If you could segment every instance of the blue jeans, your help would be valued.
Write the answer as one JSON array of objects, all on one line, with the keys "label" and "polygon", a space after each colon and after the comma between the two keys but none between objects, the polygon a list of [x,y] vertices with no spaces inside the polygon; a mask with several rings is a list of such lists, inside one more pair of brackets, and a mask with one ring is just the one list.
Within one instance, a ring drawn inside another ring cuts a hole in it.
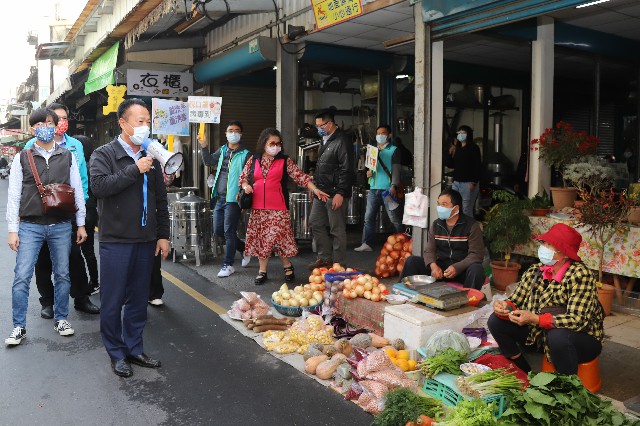
[{"label": "blue jeans", "polygon": [[240,205],[235,202],[227,202],[223,197],[217,197],[214,212],[214,227],[213,234],[219,236],[224,236],[226,245],[225,250],[225,256],[223,262],[226,265],[233,265],[236,250],[244,252],[245,244],[237,236],[237,229],[241,213]]},{"label": "blue jeans", "polygon": [[19,245],[14,272],[14,280],[12,288],[13,323],[15,327],[26,327],[26,315],[28,304],[29,288],[40,249],[45,241],[48,245],[54,274],[54,319],[57,321],[66,319],[68,315],[69,294],[70,290],[69,265],[69,258],[71,246],[71,225],[70,221],[49,225],[42,225],[22,221],[19,225]]},{"label": "blue jeans", "polygon": [[452,189],[457,191],[461,194],[462,198],[462,213],[470,217],[474,217],[475,203],[479,193],[479,184],[476,184],[473,190],[470,189],[471,182],[462,182],[454,181],[452,185]]},{"label": "blue jeans", "polygon": [[403,232],[402,217],[403,211],[402,204],[393,210],[389,210],[381,197],[384,190],[376,189],[371,189],[368,194],[365,215],[365,222],[364,227],[363,242],[370,246],[373,246],[373,238],[375,234],[375,228],[377,215],[379,211],[380,206],[384,204],[387,214],[397,233]]}]

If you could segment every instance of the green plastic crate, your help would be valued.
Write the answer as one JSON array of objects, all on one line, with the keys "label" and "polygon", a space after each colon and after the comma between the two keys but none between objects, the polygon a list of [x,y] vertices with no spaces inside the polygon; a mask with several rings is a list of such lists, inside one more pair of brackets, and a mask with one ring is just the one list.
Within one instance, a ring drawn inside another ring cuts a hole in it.
[{"label": "green plastic crate", "polygon": [[[427,394],[440,400],[447,405],[453,407],[457,406],[463,399],[471,399],[473,398],[462,394],[457,386],[455,381],[458,376],[447,373],[439,373],[432,379],[426,379],[422,390]],[[501,394],[494,394],[482,397],[482,400],[488,403],[494,403],[496,407],[494,414],[496,418],[500,418],[506,409],[506,398]]]}]

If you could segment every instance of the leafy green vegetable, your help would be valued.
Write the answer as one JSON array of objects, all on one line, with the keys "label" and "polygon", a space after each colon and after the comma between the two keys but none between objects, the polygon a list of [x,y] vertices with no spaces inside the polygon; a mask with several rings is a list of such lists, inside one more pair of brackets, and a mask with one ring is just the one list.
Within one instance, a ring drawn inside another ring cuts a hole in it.
[{"label": "leafy green vegetable", "polygon": [[399,388],[385,394],[386,401],[384,410],[374,419],[373,425],[378,426],[404,426],[407,422],[416,420],[420,414],[424,414],[433,418],[438,418],[443,412],[441,402],[433,398],[419,396],[409,389]]},{"label": "leafy green vegetable", "polygon": [[432,379],[437,374],[443,371],[453,374],[461,374],[460,365],[467,361],[467,354],[455,350],[450,347],[440,354],[427,359],[417,364],[427,379]]},{"label": "leafy green vegetable", "polygon": [[509,426],[532,425],[540,425],[549,426],[553,425],[574,426],[599,425],[616,426],[639,426],[640,422],[629,419],[621,413],[613,408],[610,401],[605,401],[585,388],[577,376],[543,372],[537,374],[529,373],[530,385],[524,392],[517,390],[508,392],[509,406],[500,419],[500,423]]},{"label": "leafy green vegetable", "polygon": [[493,414],[495,408],[495,404],[488,404],[480,399],[463,400],[448,414],[444,422],[438,422],[438,426],[493,426],[499,424]]}]

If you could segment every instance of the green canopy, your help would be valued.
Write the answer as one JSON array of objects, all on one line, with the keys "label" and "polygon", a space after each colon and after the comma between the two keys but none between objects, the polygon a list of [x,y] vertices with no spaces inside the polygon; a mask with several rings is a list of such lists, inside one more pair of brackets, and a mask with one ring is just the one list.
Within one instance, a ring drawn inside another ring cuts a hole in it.
[{"label": "green canopy", "polygon": [[114,84],[114,75],[113,71],[117,64],[119,42],[117,42],[97,59],[92,65],[85,86],[85,95],[96,91],[106,87],[107,85]]}]

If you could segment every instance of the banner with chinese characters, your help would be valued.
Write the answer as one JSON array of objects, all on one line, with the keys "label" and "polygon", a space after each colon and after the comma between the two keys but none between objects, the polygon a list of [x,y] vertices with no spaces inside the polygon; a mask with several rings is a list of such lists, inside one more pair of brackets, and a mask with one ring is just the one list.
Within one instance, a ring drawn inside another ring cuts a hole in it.
[{"label": "banner with chinese characters", "polygon": [[341,23],[363,14],[363,12],[361,0],[311,0],[314,15],[316,23],[316,29],[319,30]]},{"label": "banner with chinese characters", "polygon": [[181,72],[159,71],[147,70],[127,69],[127,94],[131,96],[166,97],[184,97],[193,93],[193,74]]},{"label": "banner with chinese characters", "polygon": [[153,98],[152,101],[152,133],[158,135],[170,135],[189,136],[189,107],[187,102],[175,101]]},{"label": "banner with chinese characters", "polygon": [[219,125],[220,121],[222,98],[220,97],[198,96],[188,96],[189,110],[189,122],[194,123],[215,123]]},{"label": "banner with chinese characters", "polygon": [[370,145],[366,145],[366,152],[365,167],[371,169],[372,171],[376,171],[378,154],[378,148],[374,146]]}]

